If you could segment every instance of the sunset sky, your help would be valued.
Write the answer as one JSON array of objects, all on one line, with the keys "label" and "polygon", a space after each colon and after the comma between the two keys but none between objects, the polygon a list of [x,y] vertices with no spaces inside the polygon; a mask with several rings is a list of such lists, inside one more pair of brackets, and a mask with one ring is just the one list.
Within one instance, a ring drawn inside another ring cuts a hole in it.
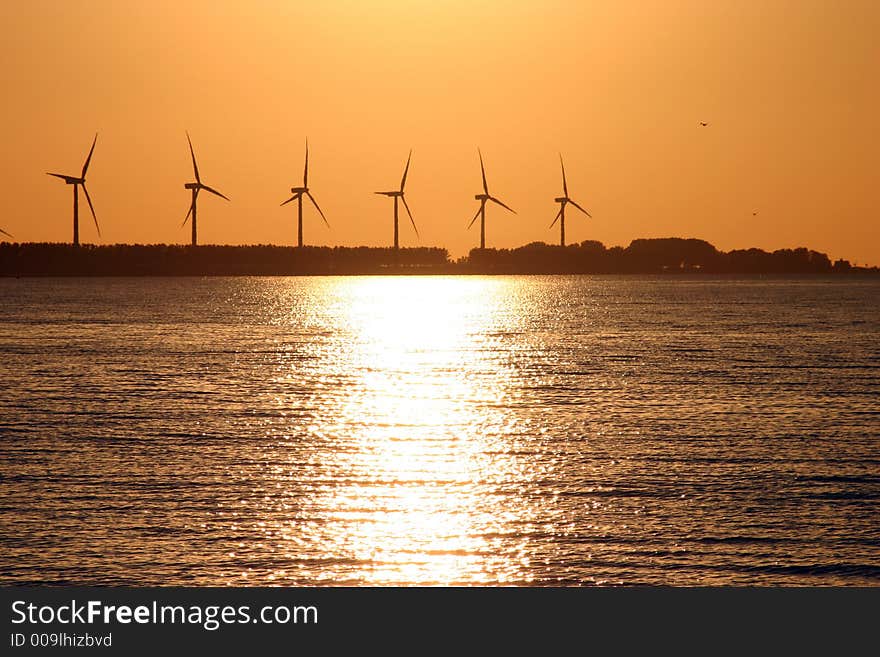
[{"label": "sunset sky", "polygon": [[422,237],[401,223],[401,246],[438,245],[457,257],[479,244],[479,226],[464,230],[477,209],[481,185],[477,147],[484,154],[490,191],[518,211],[515,216],[491,204],[487,209],[487,246],[513,247],[534,241],[558,242],[554,198],[562,193],[558,155],[564,155],[570,193],[594,218],[571,212],[565,225],[569,244],[589,239],[624,246],[637,237],[699,237],[722,249],[808,247],[861,264],[880,264],[880,81],[880,3],[873,0],[637,0],[386,0],[289,2],[49,1],[0,3],[3,149],[0,226],[21,241],[71,241],[71,189],[45,172],[79,173],[95,132],[100,134],[87,180],[104,236],[99,240],[82,198],[79,229],[83,243],[189,243],[189,228],[180,228],[191,198],[182,185],[193,179],[185,131],[190,131],[203,180],[232,199],[202,195],[199,202],[199,243],[292,244],[296,241],[295,205],[279,206],[301,182],[304,138],[310,139],[310,186],[333,228],[328,231],[312,207],[305,208],[305,244],[388,245],[392,241],[391,200],[372,193],[398,185],[408,151],[414,149],[406,193]]}]

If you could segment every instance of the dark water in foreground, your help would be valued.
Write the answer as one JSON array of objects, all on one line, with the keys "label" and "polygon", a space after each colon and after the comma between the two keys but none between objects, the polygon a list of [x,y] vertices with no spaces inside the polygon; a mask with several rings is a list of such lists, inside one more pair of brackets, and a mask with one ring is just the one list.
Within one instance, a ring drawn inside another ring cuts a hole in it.
[{"label": "dark water in foreground", "polygon": [[156,585],[641,584],[880,585],[880,280],[739,278],[539,277],[0,279],[0,583],[74,583]]}]

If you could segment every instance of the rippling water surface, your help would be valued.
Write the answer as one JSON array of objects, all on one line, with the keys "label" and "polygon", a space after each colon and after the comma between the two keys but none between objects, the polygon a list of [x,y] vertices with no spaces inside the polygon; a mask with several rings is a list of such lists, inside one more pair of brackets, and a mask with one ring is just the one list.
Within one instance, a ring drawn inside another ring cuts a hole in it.
[{"label": "rippling water surface", "polygon": [[160,585],[307,585],[880,584],[880,280],[739,278],[559,277],[459,277],[44,279],[0,279],[0,546],[0,582]]}]

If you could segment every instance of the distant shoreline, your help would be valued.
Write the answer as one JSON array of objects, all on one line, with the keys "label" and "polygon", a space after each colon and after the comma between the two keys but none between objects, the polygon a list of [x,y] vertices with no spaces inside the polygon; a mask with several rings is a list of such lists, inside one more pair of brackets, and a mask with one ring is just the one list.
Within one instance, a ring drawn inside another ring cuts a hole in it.
[{"label": "distant shoreline", "polygon": [[423,247],[394,249],[386,247],[298,247],[265,245],[243,246],[205,245],[196,247],[180,245],[74,245],[55,243],[0,243],[0,277],[204,276],[409,275],[541,275],[564,274],[609,275],[880,275],[879,267],[855,267],[845,260],[831,261],[825,254],[802,247],[768,252],[756,248],[723,252],[703,240],[679,238],[635,239],[628,247],[607,248],[599,242],[587,241],[564,247],[537,242],[513,249],[474,249],[465,257],[452,261],[444,247]]}]

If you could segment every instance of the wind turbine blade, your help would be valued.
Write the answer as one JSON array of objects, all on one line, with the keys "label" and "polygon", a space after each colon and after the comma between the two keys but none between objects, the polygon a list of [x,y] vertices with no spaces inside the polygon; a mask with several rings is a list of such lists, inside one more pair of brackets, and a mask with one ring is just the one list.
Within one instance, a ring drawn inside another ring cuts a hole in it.
[{"label": "wind turbine blade", "polygon": [[564,196],[567,197],[568,195],[567,185],[563,160],[560,152],[559,158],[560,156],[560,162],[562,170],[563,186]]},{"label": "wind turbine blade", "polygon": [[94,140],[82,170],[81,177],[83,179],[85,179],[86,174],[95,146],[97,138],[97,132],[94,139]]},{"label": "wind turbine blade", "polygon": [[207,191],[225,199],[225,200],[230,201],[230,199],[218,191],[206,185],[201,184],[201,188]]},{"label": "wind turbine blade", "polygon": [[308,189],[308,182],[307,184],[308,176],[308,142],[306,138],[305,153],[305,161],[303,183],[303,187]]},{"label": "wind turbine blade", "polygon": [[196,177],[196,182],[200,183],[200,179],[199,172],[197,166],[193,148],[189,134],[187,133],[187,137],[191,154],[194,171],[195,179]]},{"label": "wind turbine blade", "polygon": [[488,199],[500,205],[508,210],[513,213],[516,214],[516,212],[511,208],[498,199],[494,197],[491,197]]},{"label": "wind turbine blade", "polygon": [[483,207],[483,206],[482,202],[481,204],[473,218],[467,227],[467,229],[471,229],[469,228],[474,224],[476,220],[480,215],[480,213]]},{"label": "wind turbine blade", "polygon": [[82,188],[85,194],[97,230],[99,236],[101,236],[101,232],[96,217],[92,202],[85,183],[83,183]]},{"label": "wind turbine blade", "polygon": [[299,194],[294,194],[292,197],[280,204],[282,206],[283,206],[297,199],[298,195]]},{"label": "wind turbine blade", "polygon": [[569,199],[569,201],[568,202],[575,206],[578,209],[592,219],[592,215],[579,205],[575,202],[574,201]]},{"label": "wind turbine blade", "polygon": [[405,169],[402,178],[400,188],[400,192],[403,192],[407,176],[411,158],[412,150],[410,150]]},{"label": "wind turbine blade", "polygon": [[410,210],[404,196],[400,196],[402,201],[418,238],[420,236],[417,228]]},{"label": "wind turbine blade", "polygon": [[549,228],[552,228],[557,222],[561,216],[562,214],[562,206],[561,206],[559,211],[556,216],[554,220],[550,225]]},{"label": "wind turbine blade", "polygon": [[181,227],[185,226],[187,222],[195,207],[196,201],[199,191],[200,190],[196,189],[193,199],[186,216],[183,223],[182,222]]},{"label": "wind turbine blade", "polygon": [[65,180],[70,176],[68,176],[61,174],[55,173],[51,173],[47,172],[47,175],[53,176],[61,179]]},{"label": "wind turbine blade", "polygon": [[324,214],[317,203],[315,199],[310,192],[306,191],[306,194],[318,211],[328,228],[330,228],[329,222],[327,220]]},{"label": "wind turbine blade", "polygon": [[0,229],[0,233],[1,233],[9,237],[14,239],[13,235],[12,235],[4,230],[2,229]]},{"label": "wind turbine blade", "polygon": [[484,191],[484,193],[488,195],[488,189],[484,165],[481,153],[478,147],[478,152],[480,160],[482,178],[482,182]]}]

